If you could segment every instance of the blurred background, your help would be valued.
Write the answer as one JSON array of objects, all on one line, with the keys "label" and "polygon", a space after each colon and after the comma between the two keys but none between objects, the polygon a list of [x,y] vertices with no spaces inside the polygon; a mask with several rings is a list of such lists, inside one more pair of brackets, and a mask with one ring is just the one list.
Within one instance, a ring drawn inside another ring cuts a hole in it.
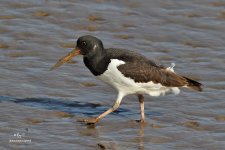
[{"label": "blurred background", "polygon": [[[1,0],[0,7],[0,110],[0,149],[141,149],[223,149],[225,145],[225,104],[224,100],[225,90],[225,0],[191,0],[187,1],[173,0],[149,0],[133,1],[123,0],[119,1],[97,0],[93,1],[79,0]],[[142,54],[158,63],[168,66],[175,62],[175,71],[204,83],[204,91],[200,93],[184,89],[179,96],[170,95],[165,97],[152,97],[146,96],[146,108],[147,125],[143,128],[133,120],[139,119],[139,105],[136,96],[129,96],[125,98],[119,110],[108,116],[95,127],[82,124],[76,121],[79,117],[91,117],[96,116],[111,106],[116,98],[116,91],[107,85],[95,79],[94,77],[84,65],[81,56],[75,57],[72,61],[53,71],[48,70],[56,61],[74,48],[77,38],[87,34],[95,36],[102,40],[105,48],[113,47],[130,49]],[[31,139],[32,143],[10,143],[9,139],[18,139],[12,135],[16,133],[23,133],[23,139]]]}]

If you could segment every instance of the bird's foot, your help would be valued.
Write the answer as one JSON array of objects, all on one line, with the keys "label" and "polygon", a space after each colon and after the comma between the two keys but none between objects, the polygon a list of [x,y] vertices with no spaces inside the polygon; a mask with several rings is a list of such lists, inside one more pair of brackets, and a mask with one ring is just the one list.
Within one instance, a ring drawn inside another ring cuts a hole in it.
[{"label": "bird's foot", "polygon": [[134,120],[137,122],[141,124],[142,125],[147,125],[147,121],[146,123],[145,121],[141,119],[142,120]]},{"label": "bird's foot", "polygon": [[82,122],[88,124],[94,124],[98,122],[98,119],[96,118],[86,118],[84,119],[78,119],[79,122]]},{"label": "bird's foot", "polygon": [[143,120],[135,120],[136,122],[141,123],[145,123],[145,121]]}]

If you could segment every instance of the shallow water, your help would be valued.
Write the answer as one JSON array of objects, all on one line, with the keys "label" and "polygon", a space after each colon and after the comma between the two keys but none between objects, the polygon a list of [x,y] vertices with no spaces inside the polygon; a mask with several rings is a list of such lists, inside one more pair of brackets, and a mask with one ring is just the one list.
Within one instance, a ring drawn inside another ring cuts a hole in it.
[{"label": "shallow water", "polygon": [[[202,0],[198,1],[191,0],[187,1],[144,0],[139,2],[133,1],[108,1],[102,0],[90,1],[56,0],[19,0],[1,0],[0,29],[0,127],[0,149],[141,149],[225,149],[225,104],[224,100],[225,90],[225,1]],[[112,105],[116,96],[115,90],[94,78],[92,74],[83,66],[82,57],[77,57],[71,62],[54,71],[49,71],[50,67],[61,57],[73,48],[78,37],[85,34],[89,34],[99,37],[106,47],[117,47],[131,49],[141,53],[157,62],[169,67],[172,62],[176,63],[175,71],[193,78],[204,84],[204,91],[200,93],[184,89],[179,96],[169,95],[165,97],[154,98],[145,96],[145,109],[147,123],[144,127],[133,120],[139,119],[139,105],[136,96],[129,96],[125,98],[119,110],[105,118],[96,126],[87,126],[76,121],[82,117],[93,117],[101,113]],[[10,143],[9,139],[30,139],[31,143]],[[16,136],[18,132],[22,137]]]}]

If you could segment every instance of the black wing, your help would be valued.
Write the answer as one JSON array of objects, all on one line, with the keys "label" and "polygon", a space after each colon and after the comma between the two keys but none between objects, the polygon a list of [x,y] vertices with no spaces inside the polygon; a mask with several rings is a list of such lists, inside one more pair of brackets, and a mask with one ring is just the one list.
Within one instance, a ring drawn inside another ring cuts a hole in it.
[{"label": "black wing", "polygon": [[149,82],[151,81],[155,83],[159,83],[165,86],[172,87],[177,87],[184,86],[188,84],[187,80],[181,76],[176,74],[175,73],[164,68],[162,68],[150,65],[145,63],[127,62],[126,63],[126,64],[118,66],[118,70],[120,70],[123,75],[132,79],[134,79],[135,82]]}]

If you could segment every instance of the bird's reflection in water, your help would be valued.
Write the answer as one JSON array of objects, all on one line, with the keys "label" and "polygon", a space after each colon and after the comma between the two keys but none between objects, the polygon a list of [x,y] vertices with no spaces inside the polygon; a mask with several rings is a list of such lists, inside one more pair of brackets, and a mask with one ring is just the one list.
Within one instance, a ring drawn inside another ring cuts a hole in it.
[{"label": "bird's reflection in water", "polygon": [[139,132],[139,144],[138,149],[140,150],[144,150],[144,130],[145,124],[141,123],[140,125]]},{"label": "bird's reflection in water", "polygon": [[79,135],[82,136],[91,136],[97,138],[99,137],[99,129],[95,127],[97,126],[94,124],[86,124],[85,126],[81,125],[83,126],[79,125],[77,125],[76,128],[77,128],[76,131],[78,131]]},{"label": "bird's reflection in water", "polygon": [[[92,144],[97,145],[95,146],[101,149],[107,149],[107,148],[111,149],[115,148],[116,150],[121,143],[115,143],[114,139],[113,141],[114,138],[110,136],[110,137],[105,136],[105,133],[108,132],[112,133],[115,132],[115,138],[116,138],[122,133],[118,133],[119,129],[120,131],[129,128],[135,128],[137,129],[136,132],[132,132],[132,135],[129,136],[129,138],[127,138],[127,142],[131,144],[139,150],[143,150],[145,149],[144,145],[145,137],[144,133],[145,131],[146,123],[142,123],[134,121],[135,122],[127,122],[127,124],[122,124],[112,125],[110,126],[111,123],[107,122],[103,126],[99,125],[91,124],[87,124],[81,123],[76,126],[77,129],[76,130],[80,137],[84,137],[85,135],[88,139],[90,137],[96,139],[97,141],[94,140]],[[138,137],[136,138],[135,139],[135,144],[134,141],[134,137]]]}]

